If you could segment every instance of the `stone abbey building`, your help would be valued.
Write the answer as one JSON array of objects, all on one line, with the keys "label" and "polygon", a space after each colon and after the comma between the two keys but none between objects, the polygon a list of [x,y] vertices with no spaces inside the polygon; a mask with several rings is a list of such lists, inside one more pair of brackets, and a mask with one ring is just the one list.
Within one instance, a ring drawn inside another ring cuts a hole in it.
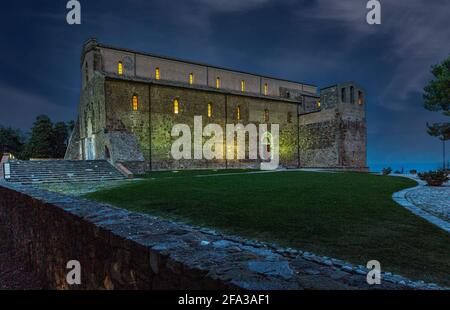
[{"label": "stone abbey building", "polygon": [[85,43],[81,56],[82,86],[75,129],[71,137],[65,159],[76,160],[108,159],[113,164],[120,163],[136,174],[146,171],[167,169],[259,167],[259,161],[230,159],[216,160],[174,160],[171,156],[171,145],[178,138],[171,136],[172,126],[182,123],[193,127],[194,116],[202,116],[204,126],[208,123],[220,124],[224,129],[226,124],[273,123],[279,124],[280,166],[288,168],[309,167],[366,171],[366,125],[364,91],[354,83],[338,84],[320,89],[313,85],[228,69],[214,66],[108,46],[91,39]]}]

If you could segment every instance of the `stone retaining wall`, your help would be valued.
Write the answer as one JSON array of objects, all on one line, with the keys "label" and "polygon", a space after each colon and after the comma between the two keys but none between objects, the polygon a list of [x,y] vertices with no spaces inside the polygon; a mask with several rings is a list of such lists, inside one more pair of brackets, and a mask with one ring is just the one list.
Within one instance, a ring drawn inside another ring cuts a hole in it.
[{"label": "stone retaining wall", "polygon": [[[0,238],[10,249],[24,251],[28,267],[35,270],[52,289],[174,289],[190,288],[209,289],[233,288],[232,284],[217,280],[205,270],[177,262],[176,259],[170,258],[165,247],[170,238],[165,236],[171,233],[182,241],[189,232],[176,229],[153,219],[95,203],[73,199],[69,197],[16,185],[0,184]],[[71,260],[77,260],[81,263],[82,273],[82,285],[70,287],[66,281],[66,263]]]},{"label": "stone retaining wall", "polygon": [[[369,286],[366,281],[366,271],[363,266],[353,266],[339,260],[318,256],[298,250],[278,248],[272,245],[224,235],[210,230],[162,220],[158,218],[128,211],[107,205],[74,198],[60,194],[43,191],[27,186],[0,182],[0,240],[12,252],[20,252],[26,259],[29,269],[36,272],[50,289],[373,289],[437,288],[421,282],[416,283],[399,276],[385,273],[381,285]],[[81,264],[81,286],[69,286],[66,281],[66,263],[71,260],[78,260]]]}]

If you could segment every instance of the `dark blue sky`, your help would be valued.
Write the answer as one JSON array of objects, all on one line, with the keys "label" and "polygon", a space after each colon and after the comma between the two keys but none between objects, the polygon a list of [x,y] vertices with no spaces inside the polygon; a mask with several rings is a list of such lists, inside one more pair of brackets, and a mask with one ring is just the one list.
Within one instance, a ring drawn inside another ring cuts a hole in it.
[{"label": "dark blue sky", "polygon": [[80,85],[79,61],[82,44],[88,37],[95,37],[102,43],[176,57],[311,83],[321,87],[342,81],[354,80],[365,88],[367,93],[369,166],[387,165],[411,167],[442,162],[441,142],[426,135],[425,122],[444,121],[439,114],[423,110],[422,89],[430,77],[430,66],[443,60],[450,52],[450,0],[382,0],[382,25],[372,27],[366,23],[366,0],[174,0],[82,1],[82,25],[69,26],[66,22],[66,0],[2,1],[1,8],[0,62],[1,66],[0,87],[1,108],[0,123],[28,130],[37,114],[48,114],[54,121],[75,119]]}]

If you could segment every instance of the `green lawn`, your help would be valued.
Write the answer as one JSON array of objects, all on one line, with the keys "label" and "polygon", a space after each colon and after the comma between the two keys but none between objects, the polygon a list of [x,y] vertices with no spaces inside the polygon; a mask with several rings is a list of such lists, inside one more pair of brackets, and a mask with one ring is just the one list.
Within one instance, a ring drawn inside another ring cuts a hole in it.
[{"label": "green lawn", "polygon": [[283,245],[337,258],[364,265],[371,259],[379,260],[383,270],[394,272],[415,279],[450,286],[450,235],[396,204],[391,198],[392,193],[415,185],[414,181],[404,178],[352,173],[323,173],[292,171],[269,173],[235,174],[242,171],[231,170],[220,176],[196,176],[200,174],[221,174],[225,171],[208,171],[163,172],[148,174],[146,179],[125,184],[112,189],[103,190],[86,195],[87,198],[106,202],[128,209],[162,216],[266,241],[273,241]]}]

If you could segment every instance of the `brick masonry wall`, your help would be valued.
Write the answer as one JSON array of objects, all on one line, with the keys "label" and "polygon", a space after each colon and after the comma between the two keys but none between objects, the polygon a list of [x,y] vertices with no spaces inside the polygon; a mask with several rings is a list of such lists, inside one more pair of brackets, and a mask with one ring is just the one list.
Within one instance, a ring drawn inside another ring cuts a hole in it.
[{"label": "brick masonry wall", "polygon": [[[152,170],[170,169],[209,168],[221,169],[229,167],[249,167],[258,168],[260,161],[256,160],[239,161],[235,160],[186,160],[173,160],[170,152],[172,144],[178,137],[171,137],[171,130],[175,124],[187,124],[191,129],[191,135],[194,129],[194,116],[202,116],[203,127],[210,123],[219,124],[224,130],[225,138],[225,125],[241,123],[245,125],[251,122],[257,126],[264,122],[264,109],[269,110],[269,123],[276,123],[280,125],[280,162],[282,166],[294,168],[298,167],[298,147],[297,134],[298,130],[297,105],[275,100],[262,99],[211,92],[193,89],[113,80],[107,80],[106,85],[106,105],[108,130],[125,130],[135,134],[146,159],[151,165]],[[139,111],[132,111],[131,102],[133,94],[139,97]],[[179,114],[173,114],[173,102],[176,98],[179,103]],[[208,118],[207,109],[208,103],[212,104],[212,116]],[[237,121],[236,114],[237,105],[241,111],[241,120]],[[209,139],[204,137],[203,143]],[[222,150],[226,151],[224,145]]]},{"label": "brick masonry wall", "polygon": [[[124,65],[122,74],[131,77],[136,77],[150,79],[156,79],[156,68],[160,68],[160,79],[164,80],[188,83],[190,73],[194,73],[194,84],[202,86],[216,87],[216,78],[220,77],[220,85],[222,89],[241,91],[241,81],[245,79],[245,88],[247,92],[263,94],[264,90],[263,86],[267,83],[268,87],[268,95],[280,96],[279,88],[281,87],[298,89],[313,94],[317,92],[317,86],[310,85],[268,77],[263,77],[255,74],[239,72],[229,69],[224,69],[211,66],[196,64],[178,60],[164,58],[110,48],[104,46],[100,46],[97,53],[101,55],[102,64],[101,69],[105,72],[112,74],[117,74],[118,62],[121,61]],[[85,58],[89,62],[90,53],[87,53]]]},{"label": "brick masonry wall", "polygon": [[338,145],[336,132],[338,127],[336,119],[336,113],[334,109],[323,109],[321,112],[303,115],[300,118],[299,142],[300,148],[300,167],[334,167],[338,166]]},{"label": "brick masonry wall", "polygon": [[365,113],[365,105],[361,105],[356,103],[344,103],[339,105],[338,112],[339,126],[337,131],[339,138],[339,150],[340,166],[347,167],[366,167],[367,165],[366,160],[367,148],[367,131]]},{"label": "brick masonry wall", "polygon": [[[191,131],[192,146],[191,147],[192,153],[194,149],[193,141],[194,127],[194,116],[202,116],[202,123],[203,127],[210,123],[218,124],[225,129],[225,97],[221,94],[175,87],[159,86],[152,85],[151,88],[151,102],[152,168],[156,170],[161,169],[205,168],[226,168],[225,160],[207,160],[203,159],[181,160],[173,160],[171,153],[171,144],[179,138],[171,136],[171,130],[175,124],[184,124],[188,125]],[[179,113],[174,115],[173,99],[177,99],[179,103]],[[207,113],[208,103],[212,103],[212,116],[209,118]],[[209,138],[203,137],[202,141],[205,143]]]},{"label": "brick masonry wall", "polygon": [[[169,135],[174,124],[183,122],[192,128],[194,115],[202,115],[205,123],[207,122],[207,103],[213,103],[213,115],[209,121],[223,125],[227,123],[239,123],[234,117],[236,106],[241,106],[241,123],[245,125],[250,122],[257,125],[263,121],[264,109],[270,110],[270,123],[280,123],[280,166],[290,168],[307,167],[340,168],[366,170],[366,131],[365,104],[356,104],[364,93],[363,89],[351,82],[339,84],[321,90],[321,112],[315,96],[304,96],[304,93],[317,94],[317,88],[309,85],[174,60],[108,47],[92,39],[85,45],[81,67],[83,79],[79,110],[78,131],[79,139],[71,139],[67,159],[86,159],[86,153],[92,143],[95,150],[94,159],[105,159],[109,153],[113,162],[130,163],[130,168],[143,157],[145,161],[136,171],[146,167],[152,170],[170,169],[259,167],[259,160],[184,160],[174,161],[170,153],[172,142],[176,140]],[[115,131],[131,133],[137,137],[138,144],[127,138],[119,144],[127,147],[117,152],[112,145],[111,136],[107,134]],[[180,101],[180,112],[177,116],[173,112],[173,101],[176,97]],[[132,110],[132,95],[138,95],[139,107],[137,111]],[[246,81],[246,96],[239,96],[241,79]],[[286,96],[287,90],[297,102],[269,96]],[[161,81],[155,81],[155,67],[161,69]],[[117,76],[117,66],[120,61],[123,65],[123,76]],[[221,78],[221,90],[215,90],[216,77]],[[188,85],[190,72],[194,74],[194,85]],[[269,97],[263,95],[266,82]],[[297,118],[297,112],[303,114]]]},{"label": "brick masonry wall", "polygon": [[[157,84],[146,81],[124,80],[111,77],[105,78],[95,73],[82,92],[79,115],[79,134],[81,141],[71,140],[69,159],[80,159],[76,155],[76,150],[85,150],[86,138],[90,132],[95,145],[95,159],[105,159],[109,153],[113,162],[121,162],[126,166],[130,162],[129,169],[140,172],[144,170],[189,169],[259,168],[260,160],[205,160],[201,159],[173,160],[171,153],[172,144],[178,137],[171,137],[171,130],[175,124],[187,124],[193,133],[194,116],[203,116],[203,125],[214,123],[221,125],[224,130],[226,124],[253,124],[257,126],[264,122],[264,111],[269,110],[269,123],[280,124],[280,166],[289,168],[306,167],[366,169],[366,142],[365,105],[338,102],[338,94],[340,87],[336,86],[324,90],[321,98],[322,109],[318,110],[316,98],[305,99],[302,115],[297,117],[299,107],[297,103],[275,99],[271,97],[265,98],[227,93],[187,86]],[[117,143],[113,143],[114,132],[121,132],[124,138]],[[179,113],[174,115],[173,106],[174,98],[179,101]],[[138,99],[138,110],[134,111],[131,104],[135,94]],[[137,170],[130,167],[143,158],[145,162]],[[207,111],[208,102],[212,104],[213,110],[212,117],[208,118]],[[241,120],[236,119],[236,110],[239,105],[241,112]],[[137,138],[137,143],[131,138],[130,133]],[[203,136],[203,144],[209,139]],[[223,149],[225,154],[226,149],[224,144]]]}]

